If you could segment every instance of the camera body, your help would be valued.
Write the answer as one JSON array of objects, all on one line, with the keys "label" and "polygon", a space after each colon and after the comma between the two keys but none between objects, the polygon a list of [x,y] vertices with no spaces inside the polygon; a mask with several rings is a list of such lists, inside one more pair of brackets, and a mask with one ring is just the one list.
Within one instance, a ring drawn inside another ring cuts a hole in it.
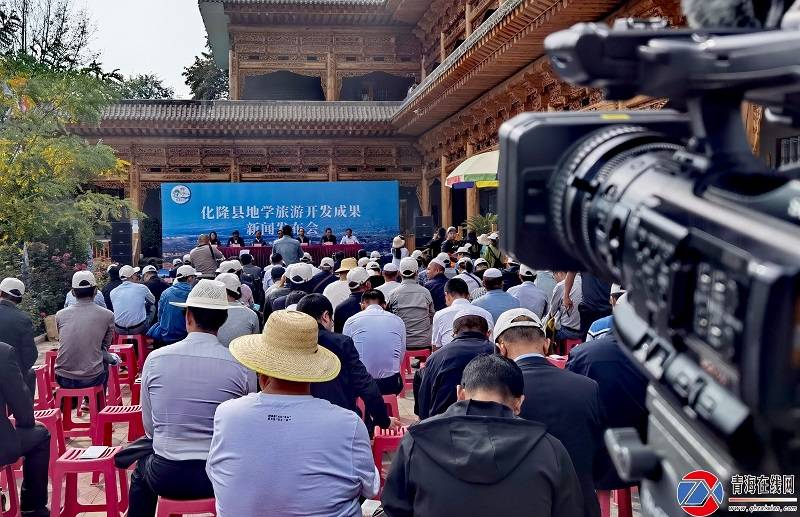
[{"label": "camera body", "polygon": [[682,475],[699,468],[710,470],[726,483],[733,474],[795,472],[800,464],[800,223],[800,180],[770,170],[754,158],[745,137],[740,108],[743,98],[758,99],[791,124],[797,121],[797,93],[800,89],[800,33],[774,31],[751,34],[727,31],[713,34],[664,29],[655,23],[630,22],[627,28],[612,30],[602,25],[579,25],[548,37],[545,44],[555,69],[572,83],[604,88],[608,98],[619,99],[641,94],[669,97],[671,105],[687,110],[521,114],[500,127],[500,226],[507,252],[535,269],[587,271],[627,287],[629,303],[615,309],[614,328],[622,346],[651,380],[646,401],[650,412],[647,445],[629,431],[608,431],[606,441],[621,478],[640,482],[644,514],[682,515],[674,492]]}]

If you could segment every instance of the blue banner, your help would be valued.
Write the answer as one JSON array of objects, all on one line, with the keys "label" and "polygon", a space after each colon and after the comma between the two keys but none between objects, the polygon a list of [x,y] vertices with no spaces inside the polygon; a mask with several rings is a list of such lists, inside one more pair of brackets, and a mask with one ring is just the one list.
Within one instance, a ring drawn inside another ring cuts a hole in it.
[{"label": "blue banner", "polygon": [[260,230],[268,243],[277,238],[277,232],[285,224],[291,225],[295,233],[302,227],[313,244],[318,244],[325,228],[331,228],[339,241],[349,227],[367,250],[389,251],[392,238],[399,233],[399,185],[397,181],[359,181],[355,182],[274,182],[252,183],[165,183],[161,184],[162,214],[162,250],[165,257],[179,256],[189,252],[196,244],[198,235],[213,231],[217,233],[220,243],[225,246],[233,230],[238,230],[246,245],[250,245],[256,231]]}]

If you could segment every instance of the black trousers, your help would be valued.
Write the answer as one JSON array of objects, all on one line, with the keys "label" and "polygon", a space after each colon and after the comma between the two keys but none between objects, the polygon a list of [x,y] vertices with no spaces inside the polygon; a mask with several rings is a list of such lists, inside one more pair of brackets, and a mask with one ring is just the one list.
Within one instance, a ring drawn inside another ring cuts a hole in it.
[{"label": "black trousers", "polygon": [[48,473],[50,454],[50,435],[47,429],[39,424],[31,428],[16,428],[16,433],[20,441],[22,454],[24,458],[23,467],[23,479],[20,497],[20,508],[22,512],[33,511],[42,511],[47,507],[48,493]]},{"label": "black trousers", "polygon": [[[375,380],[381,394],[382,395],[398,395],[402,390],[403,386],[401,374],[398,373],[391,376]],[[365,410],[365,424],[370,432],[370,437],[374,429],[374,421],[369,411]]]},{"label": "black trousers", "polygon": [[611,310],[599,310],[588,307],[583,304],[579,304],[578,309],[580,316],[580,334],[582,335],[582,339],[585,339],[587,333],[593,322],[611,314]]},{"label": "black trousers", "polygon": [[154,454],[140,459],[131,477],[130,497],[128,517],[153,517],[156,511],[158,496],[179,500],[189,500],[209,498],[214,496],[213,487],[205,472],[206,460],[193,460],[177,461],[169,460]]}]

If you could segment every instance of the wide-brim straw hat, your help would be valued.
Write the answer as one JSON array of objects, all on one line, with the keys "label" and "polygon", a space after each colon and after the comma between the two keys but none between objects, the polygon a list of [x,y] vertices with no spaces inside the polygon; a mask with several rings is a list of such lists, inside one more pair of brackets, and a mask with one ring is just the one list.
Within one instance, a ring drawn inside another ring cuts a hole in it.
[{"label": "wide-brim straw hat", "polygon": [[405,241],[401,236],[397,236],[393,238],[392,244],[392,248],[401,248],[405,245]]},{"label": "wide-brim straw hat", "polygon": [[187,298],[186,302],[169,302],[171,305],[182,308],[186,308],[190,307],[207,309],[226,310],[229,308],[225,284],[220,281],[208,279],[200,279],[191,290]]},{"label": "wide-brim straw hat", "polygon": [[342,364],[334,353],[318,344],[318,323],[310,316],[301,312],[290,310],[280,310],[271,314],[261,334],[243,336],[235,339],[230,344],[230,353],[245,367],[267,376],[294,382],[326,382],[338,377]]},{"label": "wide-brim straw hat", "polygon": [[349,257],[342,260],[340,267],[335,272],[338,273],[348,272],[358,266],[356,258]]}]

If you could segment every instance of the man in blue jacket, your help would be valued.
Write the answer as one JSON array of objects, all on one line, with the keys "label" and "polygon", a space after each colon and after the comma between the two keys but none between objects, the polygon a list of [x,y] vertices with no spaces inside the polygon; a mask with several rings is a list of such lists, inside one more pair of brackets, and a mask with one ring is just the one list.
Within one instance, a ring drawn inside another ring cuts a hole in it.
[{"label": "man in blue jacket", "polygon": [[183,340],[187,335],[185,320],[182,309],[171,304],[170,302],[185,303],[197,277],[197,271],[190,265],[184,265],[179,267],[176,273],[176,282],[162,293],[158,307],[158,320],[149,330],[147,335],[155,340],[154,349]]}]

